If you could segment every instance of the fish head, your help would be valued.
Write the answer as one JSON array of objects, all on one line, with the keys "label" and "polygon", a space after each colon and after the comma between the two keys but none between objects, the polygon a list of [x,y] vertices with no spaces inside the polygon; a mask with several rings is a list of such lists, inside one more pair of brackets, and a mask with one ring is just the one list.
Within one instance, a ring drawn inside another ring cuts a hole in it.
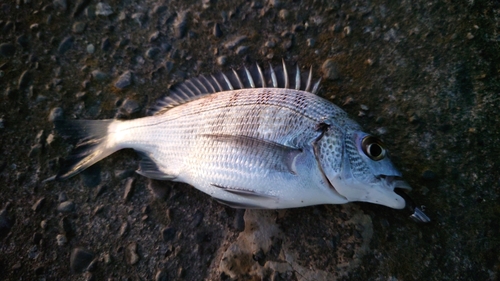
[{"label": "fish head", "polygon": [[323,134],[316,144],[316,155],[321,169],[335,191],[349,201],[358,201],[378,204],[397,209],[404,209],[406,204],[405,199],[394,191],[398,188],[411,190],[411,187],[402,179],[402,175],[394,166],[390,160],[384,143],[376,137],[365,133],[361,131],[343,131],[330,127]]}]

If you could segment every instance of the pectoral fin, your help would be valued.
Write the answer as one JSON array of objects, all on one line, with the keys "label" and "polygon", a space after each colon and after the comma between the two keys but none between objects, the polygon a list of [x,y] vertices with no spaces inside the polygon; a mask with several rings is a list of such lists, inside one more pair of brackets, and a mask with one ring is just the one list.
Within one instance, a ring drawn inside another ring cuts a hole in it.
[{"label": "pectoral fin", "polygon": [[269,141],[246,136],[222,134],[205,134],[201,136],[213,139],[220,142],[224,142],[225,145],[234,149],[236,154],[255,162],[255,164],[264,168],[267,169],[277,170],[283,172],[288,172],[296,175],[295,162],[296,157],[303,151],[301,149],[284,145],[279,143]]},{"label": "pectoral fin", "polygon": [[140,157],[141,155],[141,160],[139,168],[136,172],[137,173],[141,175],[152,179],[161,180],[171,180],[176,178],[176,176],[174,175],[169,174],[162,171],[160,169],[153,159],[148,155],[144,153],[139,153]]}]

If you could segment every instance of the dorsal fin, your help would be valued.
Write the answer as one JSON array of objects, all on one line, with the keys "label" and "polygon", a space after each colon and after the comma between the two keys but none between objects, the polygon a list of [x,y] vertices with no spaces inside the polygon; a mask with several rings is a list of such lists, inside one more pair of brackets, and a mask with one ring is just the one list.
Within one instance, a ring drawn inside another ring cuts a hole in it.
[{"label": "dorsal fin", "polygon": [[312,68],[307,72],[301,73],[298,66],[289,68],[283,59],[282,64],[273,68],[270,64],[268,69],[263,69],[257,64],[248,68],[244,67],[227,72],[222,72],[209,76],[199,76],[171,86],[169,90],[170,94],[158,100],[154,106],[147,111],[148,115],[152,115],[161,114],[171,108],[200,98],[207,95],[219,92],[249,88],[264,88],[268,87],[279,88],[286,88],[305,91],[316,94],[319,88],[319,81],[312,85]]}]

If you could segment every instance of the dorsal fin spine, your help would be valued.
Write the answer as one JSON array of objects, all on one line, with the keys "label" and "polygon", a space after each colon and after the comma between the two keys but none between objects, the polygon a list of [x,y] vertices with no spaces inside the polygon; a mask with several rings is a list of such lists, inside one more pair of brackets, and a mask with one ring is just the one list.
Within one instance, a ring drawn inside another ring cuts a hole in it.
[{"label": "dorsal fin spine", "polygon": [[283,75],[284,75],[285,83],[284,88],[288,89],[289,87],[289,79],[287,70],[286,65],[284,59],[282,59]]},{"label": "dorsal fin spine", "polygon": [[273,68],[271,64],[269,64],[270,68],[271,77],[272,83],[274,88],[278,88],[278,85],[276,75]]},{"label": "dorsal fin spine", "polygon": [[314,86],[311,92],[311,93],[316,94],[317,94],[318,90],[319,90],[319,86],[321,81],[321,79],[317,79],[319,80],[314,84]]},{"label": "dorsal fin spine", "polygon": [[223,73],[220,74],[222,75],[230,90],[234,90],[234,87],[233,86],[226,75]]},{"label": "dorsal fin spine", "polygon": [[233,72],[236,79],[239,84],[240,89],[246,88],[243,85],[243,84],[239,76],[239,75],[236,70],[232,69]]},{"label": "dorsal fin spine", "polygon": [[216,79],[214,75],[211,75],[211,77],[216,84],[218,88],[218,91],[217,88],[214,92],[222,91],[223,89],[221,85],[217,79]]},{"label": "dorsal fin spine", "polygon": [[312,68],[311,66],[309,73],[306,85],[305,90],[306,91],[310,92],[311,83],[312,79]]},{"label": "dorsal fin spine", "polygon": [[301,86],[301,77],[299,67],[297,63],[296,65],[296,71],[295,84],[295,88],[296,90],[300,90]]},{"label": "dorsal fin spine", "polygon": [[246,71],[247,78],[250,84],[251,88],[255,88],[255,84],[253,79],[249,71],[246,67],[244,67],[245,73]]},{"label": "dorsal fin spine", "polygon": [[259,64],[256,64],[258,72],[259,72],[261,83],[263,88],[266,88],[266,82],[264,76],[264,75],[261,68],[260,68]]}]

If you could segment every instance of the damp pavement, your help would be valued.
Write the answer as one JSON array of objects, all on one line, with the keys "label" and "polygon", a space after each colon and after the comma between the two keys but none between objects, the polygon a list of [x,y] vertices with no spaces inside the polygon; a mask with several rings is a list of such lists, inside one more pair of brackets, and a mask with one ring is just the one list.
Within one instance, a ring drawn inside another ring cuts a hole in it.
[{"label": "damp pavement", "polygon": [[[452,280],[498,280],[500,272],[500,184],[499,75],[500,5],[494,1],[282,1],[278,0],[246,1],[161,1],[20,0],[0,2],[0,271],[4,280]],[[236,210],[222,205],[186,184],[150,180],[135,174],[138,157],[131,151],[120,151],[78,176],[62,182],[42,182],[56,173],[70,147],[53,130],[52,121],[62,118],[97,119],[142,117],[157,98],[168,93],[168,87],[187,78],[256,63],[263,65],[281,63],[282,59],[322,77],[320,95],[345,109],[367,131],[380,136],[389,147],[392,158],[414,190],[410,194],[432,219],[430,224],[415,224],[401,211],[370,204],[329,205],[286,210]]]}]

